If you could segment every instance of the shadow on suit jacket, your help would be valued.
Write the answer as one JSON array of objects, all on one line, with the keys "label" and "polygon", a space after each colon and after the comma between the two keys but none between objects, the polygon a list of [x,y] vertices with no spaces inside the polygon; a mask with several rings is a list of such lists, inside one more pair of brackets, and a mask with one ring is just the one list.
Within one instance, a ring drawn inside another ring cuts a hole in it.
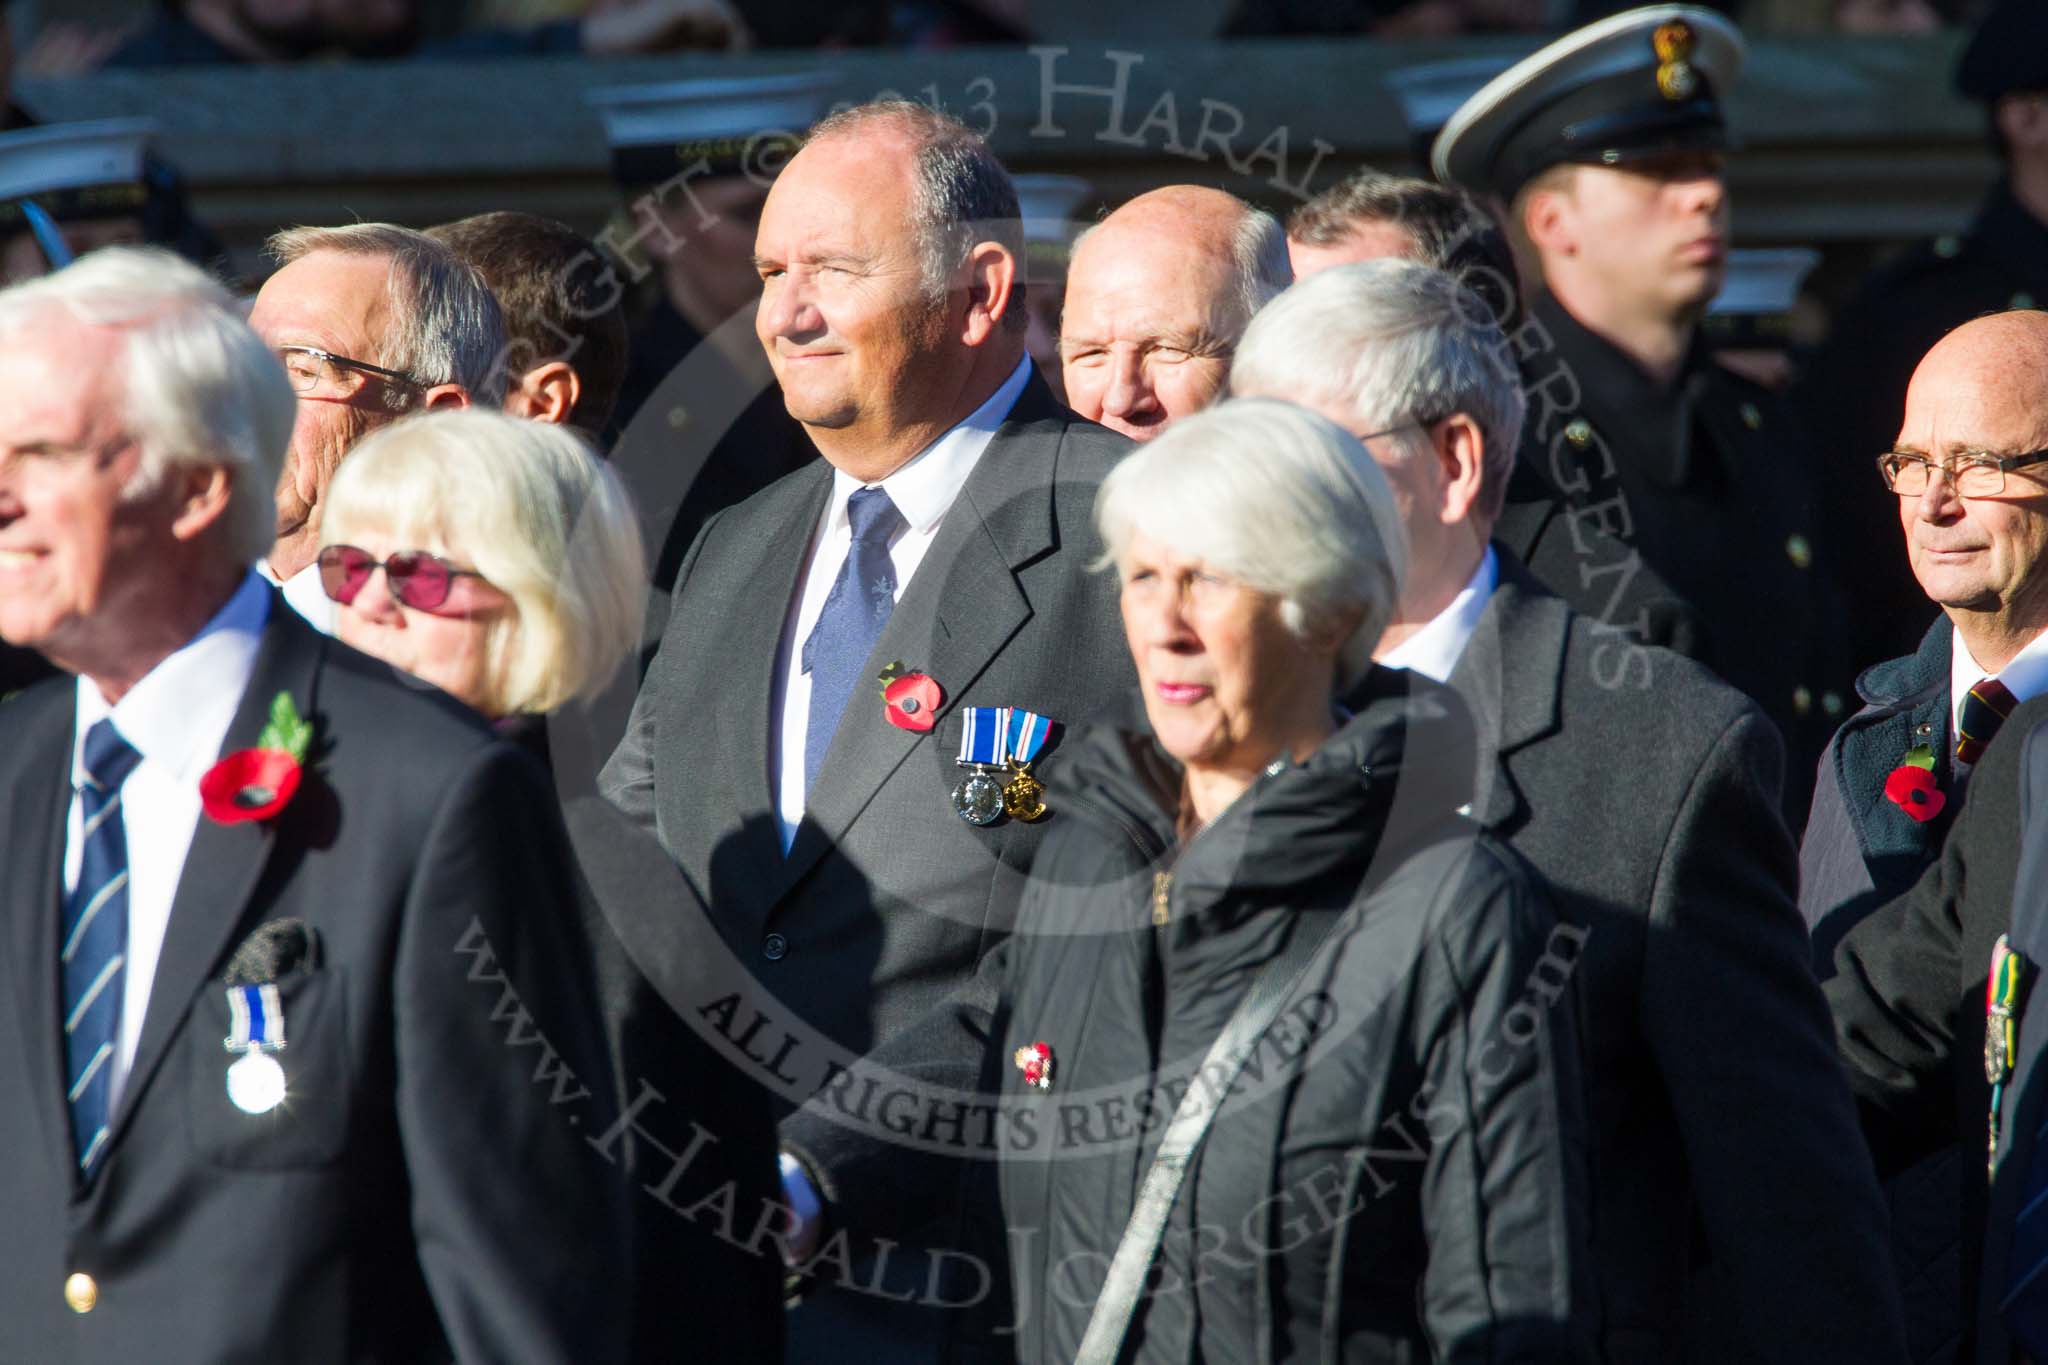
[{"label": "shadow on suit jacket", "polygon": [[[253,676],[227,733],[224,753],[254,744],[277,692],[288,691],[318,734],[305,783],[272,823],[198,822],[105,1156],[91,1183],[77,1184],[61,1077],[57,941],[75,690],[69,678],[39,685],[0,707],[0,894],[9,981],[0,1027],[0,1238],[0,1360],[105,1362],[616,1361],[627,1359],[625,1184],[584,1138],[611,1121],[605,1049],[553,799],[533,764],[452,701],[311,630],[274,593]],[[319,937],[320,963],[283,977],[288,1103],[264,1117],[238,1112],[224,1093],[228,1005],[219,978],[225,958],[261,922],[299,918]],[[61,1292],[74,1270],[98,1280],[98,1306],[74,1315]]]},{"label": "shadow on suit jacket", "polygon": [[[1638,651],[1644,665],[1616,685],[1601,659],[1618,638],[1550,595],[1503,551],[1499,585],[1450,679],[1478,721],[1481,753],[1472,815],[1545,876],[1560,919],[1588,931],[1574,977],[1587,1092],[1593,1245],[1605,1359],[1619,1365],[1760,1358],[1861,1365],[1903,1359],[1882,1206],[1841,1077],[1793,894],[1795,853],[1778,809],[1783,747],[1756,704],[1694,663],[1658,648]],[[1703,1267],[1694,1248],[1697,1225],[1713,1263]]]},{"label": "shadow on suit jacket", "polygon": [[[1010,929],[1026,873],[1048,821],[970,827],[951,808],[965,707],[1020,706],[1069,728],[1089,720],[1135,684],[1111,574],[1088,571],[1102,551],[1091,521],[1096,489],[1130,443],[1059,406],[1035,373],[971,473],[895,608],[862,674],[873,679],[892,660],[933,677],[945,693],[933,730],[920,734],[886,722],[878,683],[856,689],[828,751],[787,857],[781,848],[770,744],[779,638],[833,483],[823,460],[710,519],[682,565],[670,621],[636,700],[625,737],[599,779],[603,793],[636,822],[655,831],[747,976],[735,986],[758,998],[774,1029],[789,1028],[857,1056],[939,1006]],[[826,1289],[791,1319],[792,1358],[922,1359],[940,1351],[948,1314]],[[859,1164],[865,1148],[889,1143],[869,1130],[838,1128],[834,1139],[806,1152],[841,1226],[886,1224],[889,1190],[834,1178],[837,1163]],[[957,1207],[940,1224],[908,1230],[905,1250],[878,1273],[883,1290],[923,1295],[928,1273],[915,1248],[961,1246]],[[957,1179],[940,1159],[928,1179]],[[780,1094],[784,1112],[804,1096]]]}]

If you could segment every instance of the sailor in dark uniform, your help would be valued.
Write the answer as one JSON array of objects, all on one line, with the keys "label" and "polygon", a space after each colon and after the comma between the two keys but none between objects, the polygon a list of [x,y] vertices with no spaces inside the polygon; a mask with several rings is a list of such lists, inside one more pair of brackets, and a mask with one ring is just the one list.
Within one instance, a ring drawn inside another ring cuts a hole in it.
[{"label": "sailor in dark uniform", "polygon": [[2002,0],[1978,29],[1960,60],[1955,82],[1961,94],[1986,106],[1990,138],[2005,168],[1965,230],[1920,244],[1874,274],[1837,317],[1798,394],[1818,440],[1829,482],[1844,489],[1840,511],[1855,542],[1844,547],[1871,561],[1861,597],[1870,607],[1858,645],[1865,662],[1911,652],[1917,642],[1921,595],[1901,556],[1881,552],[1897,542],[1896,499],[1863,475],[1898,434],[1908,380],[1922,356],[1955,327],[1984,314],[2048,306],[2048,5],[2039,0]]},{"label": "sailor in dark uniform", "polygon": [[[1739,73],[1744,53],[1740,32],[1720,14],[1693,6],[1659,5],[1618,15],[1566,36],[1493,79],[1454,113],[1431,149],[1437,178],[1497,200],[1525,256],[1535,291],[1521,361],[1530,397],[1520,486],[1564,498],[1576,526],[1626,540],[1697,615],[1704,638],[1699,657],[1758,702],[1787,740],[1787,818],[1804,816],[1815,760],[1845,711],[1853,672],[1837,592],[1814,519],[1817,485],[1807,440],[1779,395],[1715,362],[1699,325],[1725,278],[1729,216],[1723,161],[1730,140],[1719,101]],[[1617,675],[1612,686],[1647,686],[1648,666]]]},{"label": "sailor in dark uniform", "polygon": [[612,140],[614,176],[627,196],[624,216],[598,235],[597,244],[617,258],[623,275],[653,295],[631,334],[629,369],[619,399],[612,459],[641,503],[649,543],[661,546],[653,583],[660,595],[650,609],[651,630],[667,619],[667,595],[698,530],[713,513],[740,502],[818,457],[815,447],[787,409],[752,325],[759,284],[752,261],[755,226],[773,176],[829,101],[829,78],[812,73],[607,89],[593,94]]}]

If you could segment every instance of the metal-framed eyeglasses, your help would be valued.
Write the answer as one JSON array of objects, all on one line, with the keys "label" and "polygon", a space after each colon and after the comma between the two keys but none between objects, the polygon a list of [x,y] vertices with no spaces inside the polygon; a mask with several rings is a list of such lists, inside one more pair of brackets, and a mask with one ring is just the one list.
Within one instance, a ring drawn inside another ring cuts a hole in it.
[{"label": "metal-framed eyeglasses", "polygon": [[2007,473],[2048,462],[2048,450],[2005,456],[1984,452],[1963,452],[1938,462],[1919,454],[1890,450],[1877,458],[1878,468],[1887,488],[1899,496],[1916,497],[1925,493],[1937,469],[1947,476],[1956,495],[1969,498],[1995,497],[2005,492]]},{"label": "metal-framed eyeglasses", "polygon": [[361,384],[360,375],[367,375],[417,390],[429,387],[421,381],[405,373],[361,361],[307,345],[287,344],[274,347],[294,391],[303,394],[324,390],[344,394],[353,393]]}]

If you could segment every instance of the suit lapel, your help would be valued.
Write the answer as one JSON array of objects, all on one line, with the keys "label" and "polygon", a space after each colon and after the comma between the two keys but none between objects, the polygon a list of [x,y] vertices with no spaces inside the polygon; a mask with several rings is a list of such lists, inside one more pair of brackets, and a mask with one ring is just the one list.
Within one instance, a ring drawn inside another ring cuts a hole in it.
[{"label": "suit lapel", "polygon": [[920,733],[895,728],[885,720],[878,690],[857,687],[808,798],[806,816],[795,836],[775,898],[787,892],[845,832],[907,756],[930,736],[1032,612],[1013,571],[1052,548],[1052,494],[1064,416],[1035,372],[1011,413],[980,458],[889,619],[862,676],[873,678],[893,660],[933,677],[946,695],[932,731]]},{"label": "suit lapel", "polygon": [[1476,714],[1481,752],[1479,779],[1473,806],[1473,815],[1488,831],[1507,832],[1519,825],[1529,813],[1513,776],[1511,759],[1519,750],[1561,728],[1561,687],[1569,637],[1570,613],[1565,604],[1535,588],[1514,557],[1498,548],[1501,579],[1449,681]]},{"label": "suit lapel", "polygon": [[11,849],[0,872],[0,913],[7,915],[14,958],[14,993],[20,1014],[19,1032],[32,1092],[29,1100],[38,1115],[54,1170],[75,1173],[64,1094],[63,1038],[60,1028],[58,946],[66,814],[70,797],[69,764],[75,728],[75,684],[68,679],[36,689],[8,704],[6,731],[19,746],[0,763],[0,830],[6,831]]},{"label": "suit lapel", "polygon": [[[136,1052],[111,1127],[109,1146],[120,1143],[129,1121],[203,981],[223,957],[279,842],[277,825],[291,820],[289,807],[276,821],[223,824],[202,815],[198,821],[174,898]],[[255,745],[265,725],[273,698],[281,691],[290,691],[301,714],[314,719],[316,739],[308,766],[316,770],[320,754],[333,739],[318,728],[317,677],[324,642],[273,592],[270,616],[249,685],[224,738],[222,755]],[[317,781],[316,772],[308,772],[307,783]]]}]

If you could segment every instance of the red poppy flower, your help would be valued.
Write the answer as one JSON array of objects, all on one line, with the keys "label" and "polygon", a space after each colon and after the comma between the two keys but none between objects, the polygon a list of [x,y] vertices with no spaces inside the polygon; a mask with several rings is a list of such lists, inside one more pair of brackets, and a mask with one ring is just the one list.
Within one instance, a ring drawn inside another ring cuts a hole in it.
[{"label": "red poppy flower", "polygon": [[231,753],[208,770],[199,783],[204,813],[217,822],[228,824],[273,818],[292,799],[301,781],[303,769],[299,760],[287,751],[252,747]]},{"label": "red poppy flower", "polygon": [[1040,1041],[1017,1049],[1013,1058],[1014,1063],[1021,1072],[1025,1083],[1033,1088],[1046,1089],[1050,1087],[1053,1062],[1050,1044]]},{"label": "red poppy flower", "polygon": [[926,674],[910,673],[895,678],[884,687],[885,714],[890,723],[898,728],[921,733],[930,731],[934,726],[943,697],[939,685]]},{"label": "red poppy flower", "polygon": [[1894,769],[1886,780],[1885,795],[1916,822],[1926,822],[1936,817],[1946,805],[1946,796],[1939,788],[1932,772],[1909,761]]}]

